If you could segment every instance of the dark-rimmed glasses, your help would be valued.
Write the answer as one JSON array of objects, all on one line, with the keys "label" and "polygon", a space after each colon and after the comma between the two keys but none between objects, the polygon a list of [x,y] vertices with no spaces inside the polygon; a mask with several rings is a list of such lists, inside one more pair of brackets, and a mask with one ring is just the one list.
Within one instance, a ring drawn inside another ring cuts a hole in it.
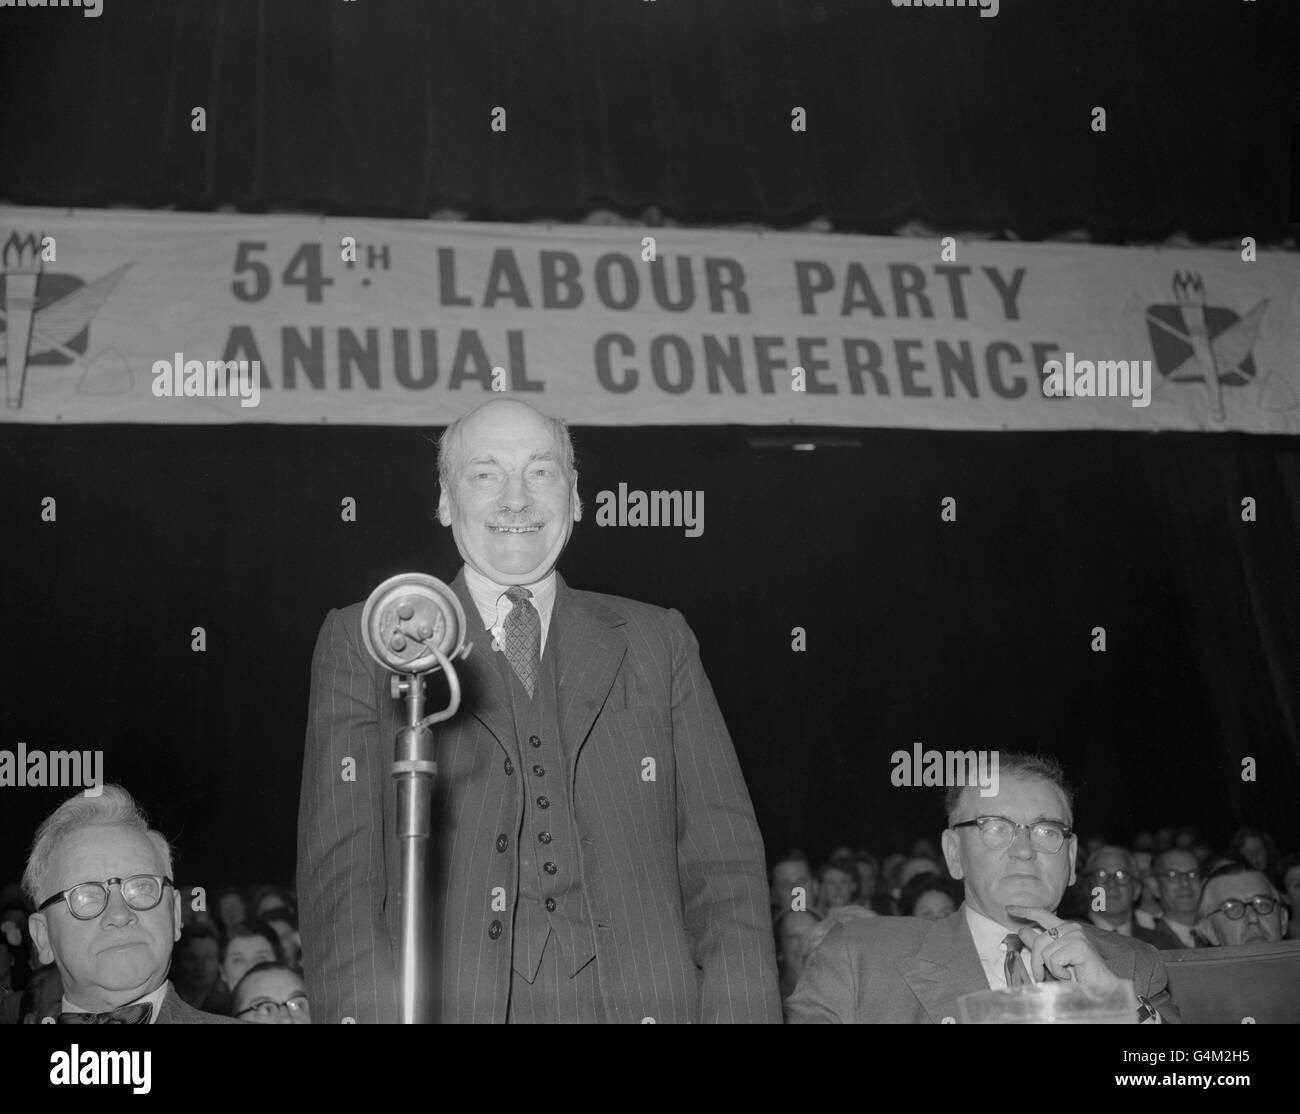
[{"label": "dark-rimmed glasses", "polygon": [[1276,900],[1266,895],[1258,895],[1246,902],[1234,899],[1229,899],[1225,901],[1217,908],[1210,911],[1210,915],[1221,913],[1230,920],[1241,920],[1244,916],[1247,905],[1252,906],[1260,917],[1271,915],[1277,904]]},{"label": "dark-rimmed glasses", "polygon": [[39,906],[38,913],[61,900],[65,901],[73,917],[79,920],[94,920],[106,910],[111,886],[118,885],[126,906],[136,911],[146,911],[154,908],[161,902],[165,886],[175,884],[166,876],[139,874],[124,878],[111,878],[102,882],[95,881],[79,883],[52,896]]},{"label": "dark-rimmed glasses", "polygon": [[1036,850],[1051,854],[1058,853],[1072,833],[1071,829],[1055,821],[1038,821],[1031,824],[1017,824],[1009,818],[998,816],[981,816],[971,820],[951,825],[954,829],[971,826],[977,827],[985,846],[996,851],[1011,844],[1021,829],[1028,830],[1030,844]]},{"label": "dark-rimmed glasses", "polygon": [[278,1002],[269,998],[256,1001],[244,1009],[237,1012],[236,1016],[240,1017],[253,1012],[260,1020],[270,1020],[276,1017],[283,1008],[291,1017],[309,1016],[309,1002],[305,993],[298,993],[283,1002]]}]

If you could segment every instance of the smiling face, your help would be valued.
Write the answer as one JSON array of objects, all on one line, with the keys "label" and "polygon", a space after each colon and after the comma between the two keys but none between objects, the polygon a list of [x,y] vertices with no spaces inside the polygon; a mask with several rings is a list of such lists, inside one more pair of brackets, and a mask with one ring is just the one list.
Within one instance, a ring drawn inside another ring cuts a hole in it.
[{"label": "smiling face", "polygon": [[581,514],[575,478],[566,471],[563,450],[550,423],[530,407],[509,399],[489,402],[466,418],[456,430],[438,508],[439,522],[452,528],[459,552],[467,564],[497,584],[531,584],[545,577],[553,568]]},{"label": "smiling face", "polygon": [[[154,991],[165,979],[172,949],[181,929],[179,897],[171,887],[164,887],[162,900],[151,910],[133,910],[124,902],[119,885],[110,888],[107,906],[97,918],[82,921],[74,918],[64,900],[31,917],[30,924],[41,963],[55,962],[60,970],[65,994],[73,1004],[93,1012],[107,1011]],[[48,897],[79,883],[144,874],[165,875],[165,866],[157,847],[144,833],[127,828],[101,825],[82,828],[65,837],[55,851],[46,881]]]},{"label": "smiling face", "polygon": [[[1077,840],[1072,834],[1055,854],[1039,851],[1030,844],[1028,831],[1020,828],[1006,847],[990,849],[975,826],[954,830],[950,828],[942,834],[943,851],[952,877],[964,880],[965,899],[976,911],[1011,929],[1023,924],[1006,912],[1007,905],[1022,905],[1054,911],[1073,879]],[[1022,825],[1048,819],[1069,827],[1072,821],[1063,792],[1054,784],[1045,780],[1003,774],[997,795],[989,798],[967,791],[951,821],[957,823],[988,815],[1000,815]]]}]

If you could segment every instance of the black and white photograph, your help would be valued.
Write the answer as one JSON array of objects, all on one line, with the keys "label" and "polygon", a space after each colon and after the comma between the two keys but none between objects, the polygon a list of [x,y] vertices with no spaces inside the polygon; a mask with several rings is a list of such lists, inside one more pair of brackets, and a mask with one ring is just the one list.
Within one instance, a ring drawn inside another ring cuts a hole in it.
[{"label": "black and white photograph", "polygon": [[[54,1097],[64,1086],[193,1097],[195,1052],[257,1073],[392,1056],[394,1088],[434,1048],[402,1026],[862,1024],[884,1095],[961,1055],[1025,1060],[1021,1081],[1058,1084],[1066,1043],[1079,1096],[1240,1091],[1290,1074],[1273,1026],[1300,1023],[1300,85],[1300,5],[1270,0],[0,0],[0,1051],[7,1094]],[[763,1045],[691,1044],[701,1065],[799,1048],[792,1033]],[[351,1083],[310,1075],[298,1095],[342,1099]],[[83,1026],[209,1025],[195,1037]],[[655,1055],[612,1035],[591,1060]],[[248,1025],[313,1025],[299,1037],[249,1034]],[[933,1034],[924,1025],[1033,1026]]]}]

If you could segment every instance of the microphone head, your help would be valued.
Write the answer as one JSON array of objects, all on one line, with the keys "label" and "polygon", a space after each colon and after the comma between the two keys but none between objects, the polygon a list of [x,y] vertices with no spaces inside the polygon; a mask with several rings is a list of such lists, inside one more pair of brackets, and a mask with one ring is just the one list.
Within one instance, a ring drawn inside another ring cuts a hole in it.
[{"label": "microphone head", "polygon": [[463,607],[452,589],[440,580],[421,573],[404,573],[390,578],[379,585],[367,599],[362,612],[362,633],[367,651],[384,669],[403,674],[423,673],[441,668],[431,649],[437,648],[449,661],[461,653],[467,626]]}]

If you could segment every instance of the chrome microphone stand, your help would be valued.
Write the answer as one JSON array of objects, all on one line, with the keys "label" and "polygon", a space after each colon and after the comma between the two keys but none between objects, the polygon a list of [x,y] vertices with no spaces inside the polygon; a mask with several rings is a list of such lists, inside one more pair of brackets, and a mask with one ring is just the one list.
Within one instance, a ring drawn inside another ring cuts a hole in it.
[{"label": "chrome microphone stand", "polygon": [[[442,582],[422,574],[402,574],[382,583],[371,595],[363,608],[362,627],[366,648],[380,665],[396,673],[390,680],[392,699],[406,699],[406,723],[396,734],[392,775],[396,782],[396,831],[400,848],[399,1002],[401,1022],[410,1025],[424,1018],[427,978],[424,969],[428,954],[428,918],[424,896],[432,828],[432,792],[437,770],[431,724],[450,719],[458,710],[462,691],[451,659],[466,657],[473,646],[463,643],[466,626],[463,608],[454,593]],[[446,709],[425,715],[427,673],[440,668],[447,676],[450,698]]]}]

